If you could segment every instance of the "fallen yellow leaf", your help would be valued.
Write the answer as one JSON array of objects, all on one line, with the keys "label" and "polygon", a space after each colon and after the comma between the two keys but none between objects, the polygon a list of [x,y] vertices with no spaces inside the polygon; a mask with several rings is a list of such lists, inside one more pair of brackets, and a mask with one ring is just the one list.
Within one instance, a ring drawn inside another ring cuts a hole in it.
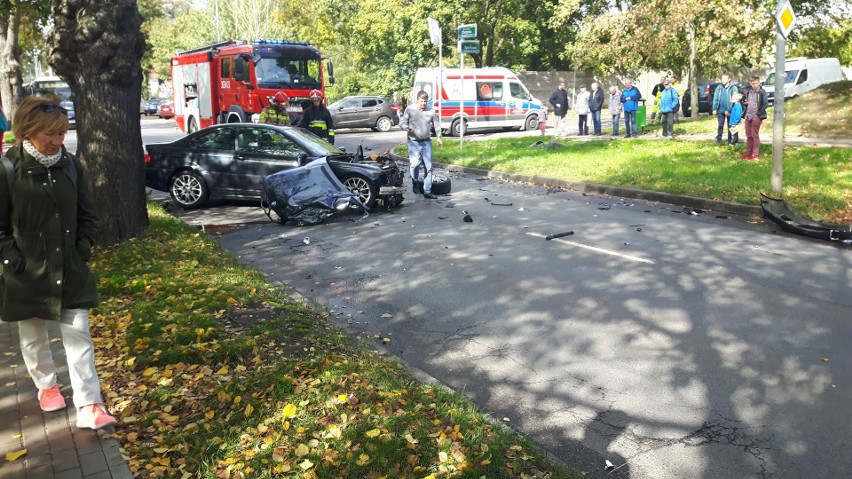
[{"label": "fallen yellow leaf", "polygon": [[302,457],[308,454],[309,452],[309,448],[304,444],[298,444],[300,445],[296,448],[295,453],[297,457]]},{"label": "fallen yellow leaf", "polygon": [[295,417],[297,413],[297,409],[296,406],[291,403],[285,406],[282,412],[285,418],[290,418]]},{"label": "fallen yellow leaf", "polygon": [[18,451],[6,453],[5,458],[5,460],[11,462],[16,460],[27,453],[27,449],[23,449]]},{"label": "fallen yellow leaf", "polygon": [[365,433],[367,437],[372,438],[373,438],[379,435],[382,432],[378,429],[374,429],[369,431],[368,431]]}]

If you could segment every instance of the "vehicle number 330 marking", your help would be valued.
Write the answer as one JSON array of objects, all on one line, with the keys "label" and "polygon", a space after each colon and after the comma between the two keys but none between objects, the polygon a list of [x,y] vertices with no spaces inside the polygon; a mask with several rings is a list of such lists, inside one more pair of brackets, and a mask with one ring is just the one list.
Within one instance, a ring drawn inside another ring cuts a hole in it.
[{"label": "vehicle number 330 marking", "polygon": [[221,80],[221,88],[226,89],[230,89],[230,81],[228,80]]}]

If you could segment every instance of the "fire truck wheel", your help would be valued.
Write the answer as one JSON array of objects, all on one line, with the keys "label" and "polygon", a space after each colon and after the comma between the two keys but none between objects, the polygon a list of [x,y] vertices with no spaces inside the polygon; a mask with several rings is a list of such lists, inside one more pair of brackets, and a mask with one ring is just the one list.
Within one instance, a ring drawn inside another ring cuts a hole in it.
[{"label": "fire truck wheel", "polygon": [[363,204],[369,208],[373,206],[376,202],[378,194],[378,189],[373,183],[363,176],[353,174],[351,175],[345,175],[340,178],[341,183],[360,200]]},{"label": "fire truck wheel", "polygon": [[443,175],[439,175],[433,174],[432,178],[432,182],[431,193],[435,195],[445,195],[450,194],[451,190],[451,179]]},{"label": "fire truck wheel", "polygon": [[376,129],[381,132],[387,132],[391,130],[393,126],[393,122],[390,118],[386,116],[382,116],[377,120],[376,125]]},{"label": "fire truck wheel", "polygon": [[170,182],[169,191],[172,198],[179,206],[185,209],[190,209],[197,208],[206,202],[209,196],[209,190],[203,178],[197,173],[191,170],[184,170],[174,175]]},{"label": "fire truck wheel", "polygon": [[191,118],[188,126],[187,133],[191,133],[196,131],[198,130],[198,126],[196,121],[195,118]]}]

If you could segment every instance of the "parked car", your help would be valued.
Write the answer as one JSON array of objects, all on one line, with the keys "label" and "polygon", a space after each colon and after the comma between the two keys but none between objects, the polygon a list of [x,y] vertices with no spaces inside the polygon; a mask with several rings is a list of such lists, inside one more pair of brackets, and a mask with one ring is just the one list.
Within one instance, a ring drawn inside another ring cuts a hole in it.
[{"label": "parked car", "polygon": [[164,101],[159,104],[157,111],[158,118],[165,119],[172,118],[175,116],[174,107],[173,101]]},{"label": "parked car", "polygon": [[140,109],[139,111],[140,115],[144,115],[146,112],[147,105],[145,104],[148,103],[144,100],[141,100],[140,103]]},{"label": "parked car", "polygon": [[179,206],[188,209],[200,207],[209,199],[261,199],[264,177],[283,170],[298,167],[320,158],[326,158],[337,178],[369,208],[381,198],[391,204],[399,204],[402,200],[405,170],[389,157],[381,157],[374,160],[360,153],[347,153],[304,129],[295,127],[248,123],[216,124],[171,142],[147,144],[144,162],[146,186],[161,191],[167,191]]},{"label": "parked car", "polygon": [[335,128],[368,128],[384,132],[389,131],[399,122],[399,118],[389,99],[378,96],[350,96],[332,103],[328,108],[331,114]]},{"label": "parked car", "polygon": [[152,98],[154,97],[148,99],[145,103],[145,115],[152,115],[157,114],[158,108],[161,101],[159,98]]},{"label": "parked car", "polygon": [[69,101],[62,101],[59,105],[67,111],[67,115],[69,122],[69,126],[72,130],[76,128],[76,114],[73,102]]},{"label": "parked car", "polygon": [[[697,84],[698,92],[698,110],[699,114],[704,113],[712,114],[712,103],[714,91],[719,82],[713,83]],[[691,115],[691,93],[690,89],[687,89],[684,94],[681,102],[683,115],[687,117]]]}]

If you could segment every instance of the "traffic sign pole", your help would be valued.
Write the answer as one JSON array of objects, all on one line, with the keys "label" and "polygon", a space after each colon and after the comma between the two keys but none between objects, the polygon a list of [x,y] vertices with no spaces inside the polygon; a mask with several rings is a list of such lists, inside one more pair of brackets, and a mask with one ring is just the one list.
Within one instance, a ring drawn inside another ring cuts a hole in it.
[{"label": "traffic sign pole", "polygon": [[775,17],[777,26],[776,37],[775,81],[774,100],[773,133],[773,146],[771,180],[771,192],[776,193],[781,193],[783,188],[783,165],[784,135],[784,122],[785,84],[786,74],[785,70],[786,58],[786,38],[792,30],[796,20],[796,16],[788,0],[784,0],[779,6]]}]

